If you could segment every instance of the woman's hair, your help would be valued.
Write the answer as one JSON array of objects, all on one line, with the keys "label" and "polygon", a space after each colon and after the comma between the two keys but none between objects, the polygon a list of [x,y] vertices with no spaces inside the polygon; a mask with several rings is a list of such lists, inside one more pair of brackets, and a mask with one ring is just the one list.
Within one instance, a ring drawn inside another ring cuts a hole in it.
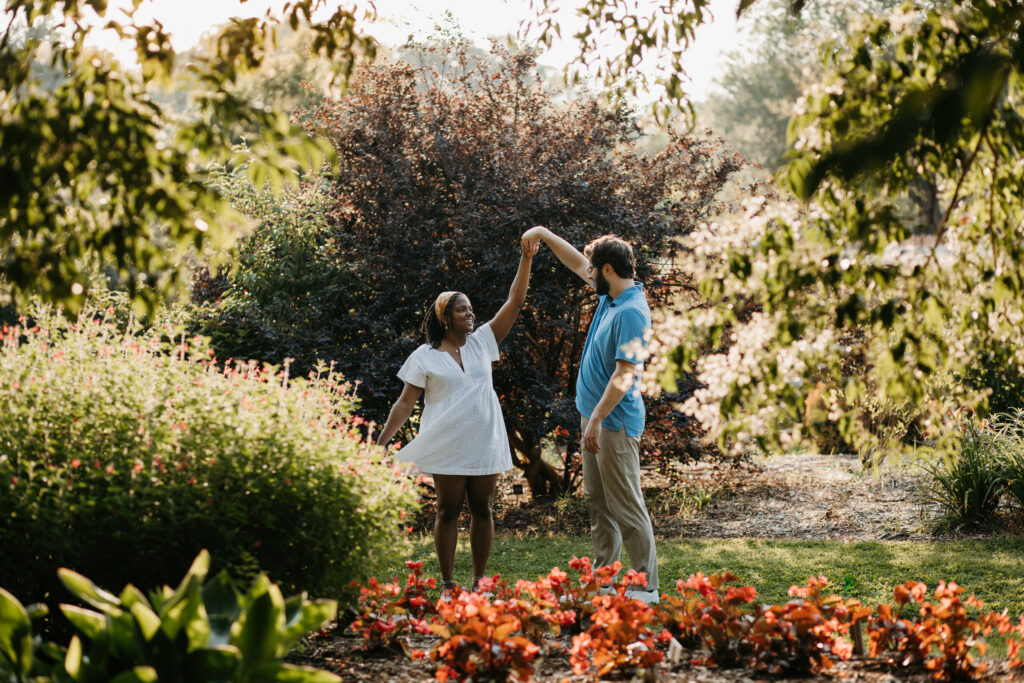
[{"label": "woman's hair", "polygon": [[421,325],[421,330],[432,348],[438,348],[444,338],[447,328],[454,324],[453,311],[455,307],[456,299],[461,296],[461,293],[455,293],[448,301],[444,309],[444,320],[439,319],[436,312],[436,300],[429,305],[425,316]]},{"label": "woman's hair", "polygon": [[636,263],[634,254],[630,244],[617,236],[609,234],[599,237],[588,244],[584,249],[584,254],[594,268],[599,271],[606,263],[611,265],[616,274],[622,278],[631,278],[635,276]]}]

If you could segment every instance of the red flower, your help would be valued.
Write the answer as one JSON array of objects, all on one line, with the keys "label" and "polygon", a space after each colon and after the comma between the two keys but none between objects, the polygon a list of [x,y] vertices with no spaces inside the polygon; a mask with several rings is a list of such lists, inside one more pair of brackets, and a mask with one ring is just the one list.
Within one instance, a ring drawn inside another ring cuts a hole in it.
[{"label": "red flower", "polygon": [[73,468],[77,468],[79,467],[81,463],[79,459],[75,458],[71,460],[70,466]]}]

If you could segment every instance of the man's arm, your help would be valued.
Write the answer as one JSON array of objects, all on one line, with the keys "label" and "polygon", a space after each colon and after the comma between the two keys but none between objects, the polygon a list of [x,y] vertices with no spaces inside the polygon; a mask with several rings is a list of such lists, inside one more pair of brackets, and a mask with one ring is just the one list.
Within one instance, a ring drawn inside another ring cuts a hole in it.
[{"label": "man's arm", "polygon": [[534,243],[541,239],[565,266],[594,288],[594,281],[588,271],[589,263],[588,259],[567,241],[560,237],[544,226],[534,226],[523,234],[523,239],[528,240]]},{"label": "man's arm", "polygon": [[599,437],[602,429],[601,423],[610,413],[632,387],[634,378],[639,370],[634,363],[620,359],[616,359],[616,368],[607,384],[600,400],[593,410],[583,436],[584,446],[593,453],[599,453]]}]

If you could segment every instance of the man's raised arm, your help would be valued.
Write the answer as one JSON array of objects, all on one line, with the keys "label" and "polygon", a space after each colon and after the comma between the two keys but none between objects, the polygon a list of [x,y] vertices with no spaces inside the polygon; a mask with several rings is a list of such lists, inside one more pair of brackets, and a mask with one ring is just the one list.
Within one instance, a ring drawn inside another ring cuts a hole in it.
[{"label": "man's raised arm", "polygon": [[563,264],[587,283],[593,288],[595,283],[589,271],[590,264],[587,258],[567,241],[560,237],[544,226],[534,226],[524,233],[522,238],[532,242],[543,241],[548,247]]}]

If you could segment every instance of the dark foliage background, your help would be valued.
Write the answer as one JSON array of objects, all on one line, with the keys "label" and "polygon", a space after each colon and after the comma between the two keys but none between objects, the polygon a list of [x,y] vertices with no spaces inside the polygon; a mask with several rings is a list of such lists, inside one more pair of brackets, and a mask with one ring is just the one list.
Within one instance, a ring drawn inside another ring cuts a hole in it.
[{"label": "dark foliage background", "polygon": [[[383,62],[358,72],[341,101],[325,100],[296,114],[307,130],[331,141],[341,165],[328,190],[312,181],[290,209],[260,208],[263,224],[243,246],[240,271],[215,286],[202,282],[207,301],[202,324],[221,354],[276,361],[292,356],[297,371],[307,371],[320,359],[334,363],[348,378],[360,381],[361,412],[381,422],[402,386],[394,372],[421,340],[417,329],[425,308],[441,290],[456,289],[469,294],[481,323],[493,316],[505,299],[518,262],[520,233],[534,224],[547,224],[579,248],[602,233],[615,232],[635,245],[639,280],[643,281],[653,310],[669,312],[694,290],[673,263],[678,238],[724,208],[716,197],[741,162],[714,139],[674,131],[666,148],[653,155],[638,152],[642,132],[631,110],[578,94],[566,102],[538,76],[532,52],[495,48],[490,55],[473,54],[461,43],[408,47],[405,61]],[[528,301],[494,371],[516,460],[536,496],[571,487],[573,467],[558,471],[541,458],[541,440],[561,426],[575,444],[579,420],[573,404],[575,374],[596,296],[545,250],[536,258]],[[701,448],[690,421],[670,408],[669,396],[652,405],[650,450],[677,457],[697,454]],[[303,210],[311,202],[324,212]]]}]

